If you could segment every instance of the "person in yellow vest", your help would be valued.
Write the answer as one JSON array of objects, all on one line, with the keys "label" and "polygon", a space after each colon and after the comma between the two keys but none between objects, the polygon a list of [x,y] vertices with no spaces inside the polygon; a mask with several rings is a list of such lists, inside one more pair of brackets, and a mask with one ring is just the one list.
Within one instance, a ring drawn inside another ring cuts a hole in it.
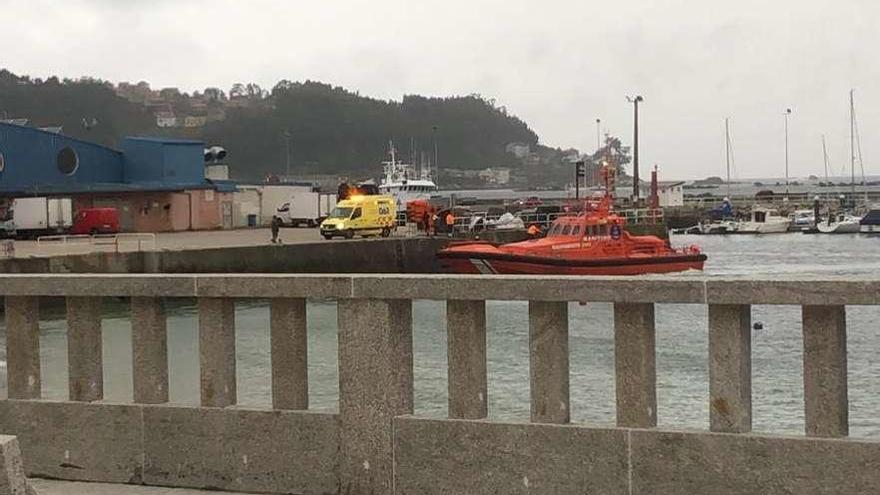
[{"label": "person in yellow vest", "polygon": [[452,237],[454,228],[455,217],[452,211],[450,210],[445,217],[445,221],[447,229],[448,237]]}]

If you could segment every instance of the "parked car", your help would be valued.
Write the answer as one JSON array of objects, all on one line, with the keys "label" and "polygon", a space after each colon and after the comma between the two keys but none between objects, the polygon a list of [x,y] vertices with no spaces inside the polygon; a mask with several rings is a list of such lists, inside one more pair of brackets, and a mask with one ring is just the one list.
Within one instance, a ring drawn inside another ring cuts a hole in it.
[{"label": "parked car", "polygon": [[514,205],[519,207],[530,208],[536,207],[543,204],[543,201],[539,197],[535,196],[529,196],[531,197],[523,198],[519,199],[514,202]]},{"label": "parked car", "polygon": [[84,208],[79,210],[74,219],[73,226],[71,230],[71,234],[78,235],[114,234],[120,232],[119,214],[117,208],[105,207],[100,208]]}]

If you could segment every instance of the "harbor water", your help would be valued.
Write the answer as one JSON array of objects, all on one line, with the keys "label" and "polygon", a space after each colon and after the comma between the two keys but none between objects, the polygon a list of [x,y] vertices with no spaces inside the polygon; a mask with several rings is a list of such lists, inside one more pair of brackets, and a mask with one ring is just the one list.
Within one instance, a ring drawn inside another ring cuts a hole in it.
[{"label": "harbor water", "polygon": [[[680,277],[716,276],[773,278],[842,275],[854,278],[875,278],[880,271],[880,238],[791,234],[758,237],[734,236],[673,237],[674,245],[700,244],[709,257],[705,271],[676,274]],[[657,305],[657,333],[658,421],[662,428],[707,430],[708,426],[707,308],[703,305]],[[763,322],[763,329],[752,332],[754,431],[801,435],[804,426],[800,307],[791,306],[753,306],[753,321]],[[608,427],[614,423],[614,366],[611,304],[570,304],[571,397],[572,421]],[[492,301],[487,306],[488,330],[489,414],[495,420],[528,421],[529,412],[527,303]],[[880,307],[849,307],[848,312],[849,383],[851,436],[880,438],[880,334],[877,330]],[[414,301],[414,331],[416,414],[445,417],[447,401],[445,303],[433,301]],[[270,406],[269,339],[269,314],[268,301],[239,301],[236,312],[238,393],[241,405],[259,407]],[[334,411],[337,405],[336,303],[317,301],[308,305],[310,395],[311,409]],[[198,404],[198,326],[194,301],[176,301],[168,305],[168,319],[171,402],[179,404]],[[105,397],[109,402],[131,402],[131,337],[127,306],[121,301],[105,301],[104,340]],[[67,399],[67,342],[63,307],[42,312],[41,341],[44,398]]]}]

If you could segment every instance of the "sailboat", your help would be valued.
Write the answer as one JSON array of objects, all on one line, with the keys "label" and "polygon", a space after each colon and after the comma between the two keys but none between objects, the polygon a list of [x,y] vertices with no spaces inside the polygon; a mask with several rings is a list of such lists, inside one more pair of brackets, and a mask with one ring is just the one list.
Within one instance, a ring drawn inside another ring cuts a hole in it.
[{"label": "sailboat", "polygon": [[[816,223],[817,232],[831,234],[856,233],[860,232],[862,217],[846,211],[833,215],[829,215],[826,221]],[[856,122],[854,100],[854,90],[850,90],[850,125],[851,161],[851,200],[855,202],[856,193],[855,186],[856,138]],[[862,169],[864,183],[864,172]]]}]

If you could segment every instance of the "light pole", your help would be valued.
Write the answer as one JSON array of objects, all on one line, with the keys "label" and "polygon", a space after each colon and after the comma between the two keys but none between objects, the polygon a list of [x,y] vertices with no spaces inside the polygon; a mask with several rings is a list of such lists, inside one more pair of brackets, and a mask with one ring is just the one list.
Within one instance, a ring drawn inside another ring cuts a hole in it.
[{"label": "light pole", "polygon": [[627,96],[627,100],[633,104],[634,108],[633,159],[633,202],[635,203],[639,198],[640,193],[639,188],[640,183],[639,176],[639,150],[638,127],[638,108],[640,102],[644,101],[643,97],[639,95],[632,97]]},{"label": "light pole", "polygon": [[291,172],[291,162],[290,145],[291,135],[289,131],[285,130],[282,136],[285,138],[286,152],[286,176],[287,174],[286,180],[290,180]]},{"label": "light pole", "polygon": [[785,145],[785,180],[786,190],[785,189],[786,196],[789,192],[789,129],[789,117],[792,113],[791,108],[787,108],[784,114]]},{"label": "light pole", "polygon": [[601,119],[597,118],[596,117],[595,123],[596,121],[596,126],[597,146],[597,151],[601,148],[600,129]]}]

